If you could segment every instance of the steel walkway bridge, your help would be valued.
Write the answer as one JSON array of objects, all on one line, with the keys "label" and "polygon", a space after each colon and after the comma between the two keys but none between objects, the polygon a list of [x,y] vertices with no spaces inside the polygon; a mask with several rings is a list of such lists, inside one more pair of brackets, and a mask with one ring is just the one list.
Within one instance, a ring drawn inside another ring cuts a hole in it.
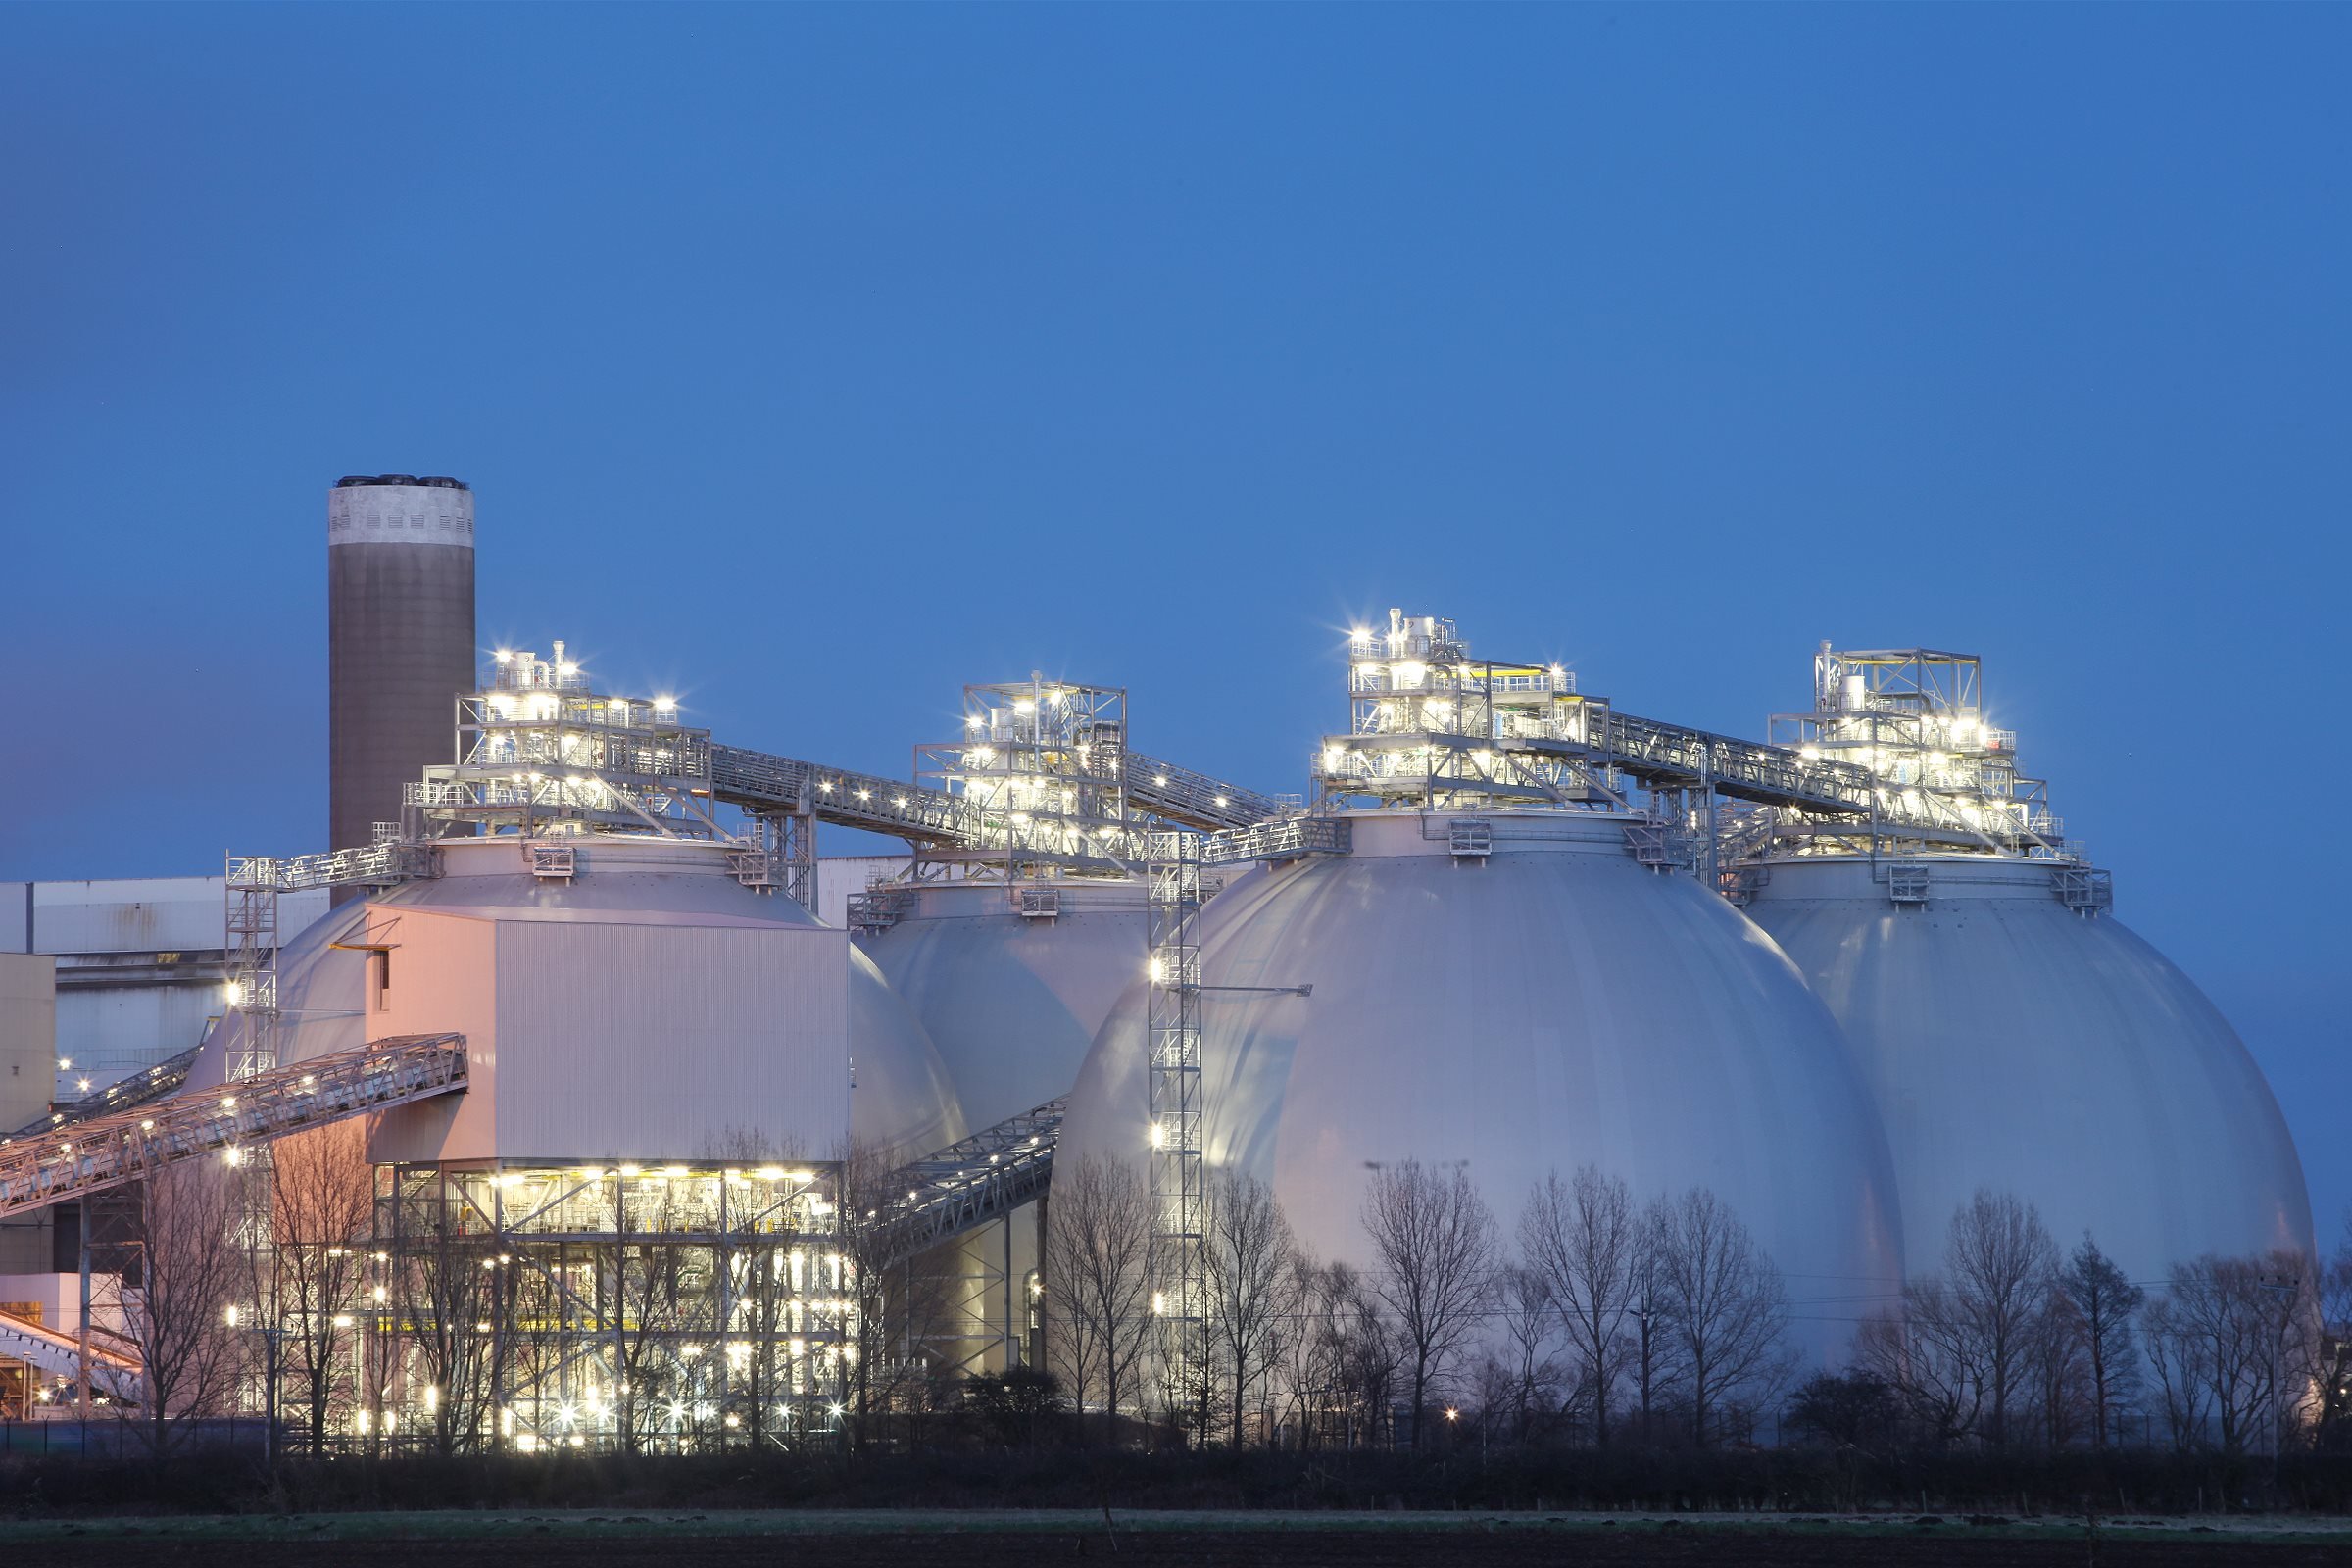
[{"label": "steel walkway bridge", "polygon": [[223,1153],[235,1158],[240,1148],[334,1121],[462,1090],[466,1086],[467,1058],[465,1036],[453,1033],[397,1037],[277,1068],[210,1093],[112,1112],[51,1131],[0,1143],[0,1217],[55,1204],[132,1181],[172,1163]]},{"label": "steel walkway bridge", "polygon": [[889,1266],[996,1221],[1043,1195],[1049,1186],[1057,1135],[1067,1102],[1057,1099],[896,1169],[878,1180],[878,1189],[888,1196],[863,1217],[869,1240],[869,1267]]}]

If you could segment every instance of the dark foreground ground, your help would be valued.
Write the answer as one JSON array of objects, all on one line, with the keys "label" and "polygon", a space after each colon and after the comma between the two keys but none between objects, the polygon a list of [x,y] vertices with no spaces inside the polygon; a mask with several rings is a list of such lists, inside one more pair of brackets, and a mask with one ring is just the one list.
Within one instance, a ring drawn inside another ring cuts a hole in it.
[{"label": "dark foreground ground", "polygon": [[659,1510],[646,1513],[548,1511],[24,1522],[0,1525],[0,1563],[121,1568],[126,1563],[275,1568],[327,1563],[365,1568],[422,1563],[460,1568],[695,1568],[804,1563],[829,1568],[894,1568],[936,1563],[961,1568],[1011,1568],[1081,1560],[1129,1568],[1186,1568],[1209,1564],[1274,1568],[1408,1568],[1460,1563],[1635,1568],[1674,1564],[1904,1565],[2005,1568],[2009,1565],[2257,1565],[2352,1564],[2352,1520],[2304,1518],[2103,1520],[2098,1523],[1932,1516],[1925,1520],[1746,1522],[1635,1515],[1135,1513],[1111,1518],[1077,1511],[696,1513]]}]

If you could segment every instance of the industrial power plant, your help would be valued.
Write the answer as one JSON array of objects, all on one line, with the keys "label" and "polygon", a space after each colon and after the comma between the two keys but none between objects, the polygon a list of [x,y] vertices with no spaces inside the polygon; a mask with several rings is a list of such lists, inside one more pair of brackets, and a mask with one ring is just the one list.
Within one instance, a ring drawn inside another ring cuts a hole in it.
[{"label": "industrial power plant", "polygon": [[[957,731],[917,741],[905,778],[829,766],[816,740],[710,734],[665,694],[612,691],[566,650],[476,646],[474,495],[457,479],[388,475],[343,479],[328,492],[330,808],[322,838],[231,856],[219,878],[0,887],[0,1004],[13,1066],[0,1115],[0,1396],[7,1414],[155,1410],[195,1396],[136,1323],[175,1267],[141,1223],[199,1173],[230,1195],[220,1324],[249,1342],[220,1399],[283,1420],[331,1360],[340,1393],[310,1415],[334,1441],[514,1451],[818,1441],[890,1389],[1048,1361],[1055,1170],[1127,1169],[1149,1197],[1149,1311],[1165,1353],[1216,1312],[1203,1241],[1212,1184],[1245,1176],[1271,1194],[1305,1251],[1370,1273],[1365,1176],[1403,1165],[1467,1172],[1508,1233],[1546,1175],[1596,1166],[1644,1199],[1701,1188],[1724,1197],[1805,1301],[1788,1336],[1798,1366],[1842,1366],[1855,1324],[1938,1266],[1952,1214],[1985,1188],[2015,1194],[2066,1242],[2088,1233],[2134,1279],[2209,1254],[2311,1253],[2314,1230],[2295,1147],[2260,1069],[2196,985],[2116,918],[2113,878],[2067,830],[1987,708],[1980,660],[1935,649],[1815,649],[1803,701],[1749,741],[1625,712],[1559,664],[1497,656],[1452,618],[1398,611],[1352,631],[1301,795],[1213,778],[1140,749],[1120,686],[994,670],[962,691]],[[303,1232],[294,1180],[343,1149],[360,1225]],[[820,858],[829,827],[895,837],[903,854]]]}]

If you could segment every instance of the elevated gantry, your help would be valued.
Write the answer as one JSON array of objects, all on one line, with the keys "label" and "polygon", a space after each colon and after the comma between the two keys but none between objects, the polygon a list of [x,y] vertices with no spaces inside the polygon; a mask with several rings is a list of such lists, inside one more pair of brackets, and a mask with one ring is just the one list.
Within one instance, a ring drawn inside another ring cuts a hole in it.
[{"label": "elevated gantry", "polygon": [[1636,854],[1655,864],[1688,862],[1738,899],[1740,862],[1786,853],[1992,853],[2051,860],[2055,877],[2095,905],[2106,885],[2048,810],[2046,786],[2016,771],[2014,734],[1992,727],[1982,714],[1980,662],[1974,656],[1916,650],[1835,653],[1825,644],[1816,659],[1814,711],[1775,716],[1770,741],[1748,741],[1632,715],[1578,690],[1574,674],[1556,663],[1474,659],[1453,620],[1392,612],[1385,631],[1357,627],[1349,644],[1350,733],[1326,737],[1313,763],[1319,810],[1336,811],[1354,802],[1454,811],[1580,807],[1633,811],[1678,841],[1637,839]]}]

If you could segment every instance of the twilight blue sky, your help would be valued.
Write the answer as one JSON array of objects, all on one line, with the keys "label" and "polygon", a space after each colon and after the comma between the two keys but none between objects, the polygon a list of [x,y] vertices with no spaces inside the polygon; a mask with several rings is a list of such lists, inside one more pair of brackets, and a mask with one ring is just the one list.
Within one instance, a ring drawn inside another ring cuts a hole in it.
[{"label": "twilight blue sky", "polygon": [[2310,683],[2342,663],[2346,433],[2352,429],[2352,11],[2341,8],[431,8],[0,7],[0,535],[6,542],[0,659],[22,707],[0,749],[0,878],[206,872],[223,851],[323,848],[323,492],[345,471],[454,472],[478,490],[484,639],[568,638],[609,684],[683,691],[696,717],[749,742],[890,771],[950,726],[959,684],[1045,671],[1130,687],[1137,743],[1271,789],[1298,789],[1313,736],[1343,720],[1335,630],[1393,604],[1457,616],[1477,648],[1560,659],[1629,709],[1747,733],[1805,696],[1814,642],[1958,646],[1986,656],[1993,710],[2119,883],[2119,912],[2201,981],[2250,1041],[2295,1123],[2325,1239],[2352,1197],[2344,1141],[2346,839],[2326,801],[2347,770],[2341,697]]}]

